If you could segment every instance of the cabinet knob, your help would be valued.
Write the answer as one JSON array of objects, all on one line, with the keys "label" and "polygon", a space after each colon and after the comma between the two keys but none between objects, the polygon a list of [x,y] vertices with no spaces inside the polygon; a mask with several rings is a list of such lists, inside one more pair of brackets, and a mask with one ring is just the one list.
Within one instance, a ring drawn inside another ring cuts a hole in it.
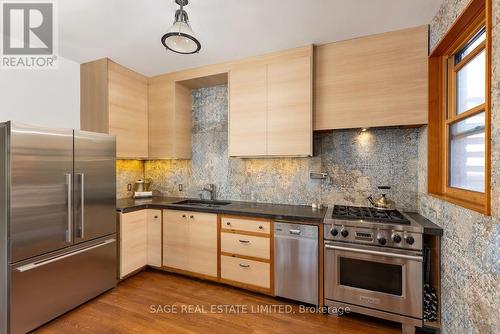
[{"label": "cabinet knob", "polygon": [[230,226],[232,224],[229,222],[227,222],[226,225]]},{"label": "cabinet knob", "polygon": [[263,227],[262,225],[258,227],[260,228],[258,229],[261,229],[262,231]]},{"label": "cabinet knob", "polygon": [[157,217],[159,216],[154,216],[155,219],[159,218]]},{"label": "cabinet knob", "polygon": [[182,218],[186,218],[186,215],[184,214],[183,213]]},{"label": "cabinet knob", "polygon": [[190,215],[190,218],[193,219],[194,219],[194,215]]}]

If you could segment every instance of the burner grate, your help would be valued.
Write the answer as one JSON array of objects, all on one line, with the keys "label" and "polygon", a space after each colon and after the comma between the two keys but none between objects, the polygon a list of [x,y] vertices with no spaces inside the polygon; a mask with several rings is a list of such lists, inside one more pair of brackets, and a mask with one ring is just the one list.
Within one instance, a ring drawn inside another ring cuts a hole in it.
[{"label": "burner grate", "polygon": [[404,217],[399,211],[395,210],[384,210],[371,207],[363,207],[347,206],[335,205],[333,209],[332,218],[336,219],[365,220],[372,222],[389,223],[394,223],[406,225],[410,224],[409,220]]}]

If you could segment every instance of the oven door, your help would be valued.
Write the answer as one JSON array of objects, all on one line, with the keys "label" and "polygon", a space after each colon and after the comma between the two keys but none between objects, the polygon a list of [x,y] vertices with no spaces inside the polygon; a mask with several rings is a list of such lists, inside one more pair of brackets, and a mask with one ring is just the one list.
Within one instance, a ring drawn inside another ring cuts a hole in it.
[{"label": "oven door", "polygon": [[389,250],[371,246],[364,246],[333,242],[325,242],[325,298],[336,301],[422,319],[422,256],[416,252],[400,250]]}]

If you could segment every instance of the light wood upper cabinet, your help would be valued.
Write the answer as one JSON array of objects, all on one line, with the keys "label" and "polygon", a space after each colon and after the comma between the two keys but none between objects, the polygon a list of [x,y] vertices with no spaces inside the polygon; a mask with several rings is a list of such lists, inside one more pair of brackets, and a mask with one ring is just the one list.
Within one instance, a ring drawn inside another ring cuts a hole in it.
[{"label": "light wood upper cabinet", "polygon": [[428,67],[427,63],[428,51],[428,26],[413,28],[318,46],[315,51],[315,115],[314,130],[403,125],[427,124],[428,92],[427,87]]},{"label": "light wood upper cabinet", "polygon": [[171,80],[161,78],[151,79],[149,83],[149,157],[152,159],[167,159],[171,158],[184,159],[191,159],[191,140],[192,104],[191,91],[188,87]]},{"label": "light wood upper cabinet", "polygon": [[313,50],[311,46],[295,49],[253,58],[235,63],[231,68],[229,78],[229,97],[230,101],[229,120],[229,156],[252,157],[281,156],[312,156],[312,87],[313,71],[312,60]]},{"label": "light wood upper cabinet", "polygon": [[267,154],[267,64],[245,64],[233,68],[230,73],[230,102],[229,125],[229,152],[230,156],[261,156]]},{"label": "light wood upper cabinet", "polygon": [[267,118],[268,144],[267,155],[290,156],[296,155],[303,156],[312,155],[312,56],[304,56],[269,64],[267,72],[268,84],[268,111]]},{"label": "light wood upper cabinet", "polygon": [[217,277],[217,215],[208,213],[190,212],[171,210],[163,210],[163,265],[168,267],[206,276]]},{"label": "light wood upper cabinet", "polygon": [[106,58],[81,65],[81,130],[108,133],[116,135],[117,141],[117,158],[148,158],[148,91],[147,78]]}]

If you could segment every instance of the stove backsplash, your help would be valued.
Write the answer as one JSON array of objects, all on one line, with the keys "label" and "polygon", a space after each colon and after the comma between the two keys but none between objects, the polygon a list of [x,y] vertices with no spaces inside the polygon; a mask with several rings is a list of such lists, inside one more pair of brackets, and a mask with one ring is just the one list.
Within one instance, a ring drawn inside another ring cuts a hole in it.
[{"label": "stove backsplash", "polygon": [[[315,153],[313,158],[286,158],[252,159],[228,158],[228,143],[227,139],[228,123],[227,86],[218,86],[193,90],[193,151],[192,160],[167,160],[145,161],[143,165],[143,176],[154,179],[153,188],[155,193],[167,196],[198,197],[201,189],[207,183],[217,184],[217,195],[219,199],[238,200],[294,204],[310,204],[314,202],[359,205],[367,205],[366,197],[371,194],[378,194],[377,185],[388,185],[392,187],[387,196],[396,201],[398,208],[416,211],[418,182],[417,168],[419,128],[395,128],[373,129],[363,133],[359,130],[337,131],[315,134],[314,141]],[[125,191],[127,183],[134,183],[132,177],[137,177],[142,172],[136,164],[118,163],[118,196],[123,198],[131,195]],[[309,171],[327,171],[331,176],[331,181],[310,179]],[[179,191],[178,184],[183,184],[183,192]]]}]

